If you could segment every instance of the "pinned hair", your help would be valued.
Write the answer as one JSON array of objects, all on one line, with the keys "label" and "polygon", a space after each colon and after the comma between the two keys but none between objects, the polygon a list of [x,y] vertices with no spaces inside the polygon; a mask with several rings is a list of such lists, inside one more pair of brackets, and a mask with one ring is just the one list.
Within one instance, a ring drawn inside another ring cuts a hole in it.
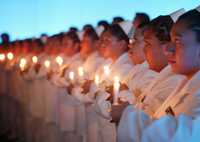
[{"label": "pinned hair", "polygon": [[88,36],[89,37],[93,40],[98,40],[99,38],[94,28],[90,27],[91,28],[86,28],[84,31],[84,36]]},{"label": "pinned hair", "polygon": [[147,30],[150,29],[154,31],[157,38],[162,42],[167,42],[171,40],[170,36],[170,32],[173,25],[173,21],[170,16],[160,16],[156,18],[151,21],[147,28]]},{"label": "pinned hair", "polygon": [[191,10],[185,13],[186,14],[181,15],[176,23],[183,22],[185,22],[187,27],[186,28],[190,30],[192,30],[196,33],[197,41],[200,42],[200,12],[196,10]]},{"label": "pinned hair", "polygon": [[69,31],[68,33],[67,31],[66,37],[67,37],[73,41],[75,43],[80,43],[79,37],[78,36],[76,32],[74,31]]},{"label": "pinned hair", "polygon": [[123,40],[127,42],[125,43],[129,43],[129,39],[125,32],[123,30],[118,24],[113,24],[115,25],[111,25],[108,29],[107,31],[109,32],[119,40]]}]

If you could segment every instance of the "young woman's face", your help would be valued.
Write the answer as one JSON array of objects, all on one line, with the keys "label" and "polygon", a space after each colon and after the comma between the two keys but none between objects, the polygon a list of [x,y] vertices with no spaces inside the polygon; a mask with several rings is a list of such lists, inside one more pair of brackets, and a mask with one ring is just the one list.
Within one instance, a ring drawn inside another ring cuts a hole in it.
[{"label": "young woman's face", "polygon": [[174,52],[169,60],[170,65],[171,64],[173,71],[179,73],[187,75],[194,73],[198,70],[199,70],[200,60],[200,44],[197,40],[197,38],[195,32],[186,28],[186,23],[182,21],[175,24],[174,25],[172,29],[171,34],[172,43],[171,45],[174,50],[171,50]]},{"label": "young woman's face", "polygon": [[88,36],[84,36],[81,42],[81,49],[80,53],[83,58],[88,56],[94,49],[95,42]]},{"label": "young woman's face", "polygon": [[165,44],[160,42],[159,40],[156,36],[154,31],[150,29],[149,29],[144,32],[144,38],[145,44],[144,51],[146,59],[149,65],[150,69],[154,70],[158,72],[162,70],[167,64],[167,58],[164,54],[163,50],[163,46],[165,46]]},{"label": "young woman's face", "polygon": [[62,49],[62,53],[63,51],[65,55],[70,56],[71,56],[77,53],[78,51],[77,47],[78,48],[77,44],[79,43],[74,43],[72,40],[72,39],[66,37],[63,39],[62,46],[63,44]]},{"label": "young woman's face", "polygon": [[128,50],[129,56],[129,57],[132,61],[135,64],[139,64],[143,62],[144,62],[145,58],[144,52],[143,51],[145,43],[144,45],[144,39],[143,34],[141,29],[137,29],[135,32],[133,40],[132,38],[133,41],[129,43],[128,48],[129,46],[129,52]]},{"label": "young woman's face", "polygon": [[101,44],[100,47],[104,53],[105,54],[103,54],[105,58],[110,58],[115,60],[120,53],[121,47],[120,48],[121,43],[120,45],[120,40],[119,40],[109,32],[108,31],[104,33],[103,34],[100,40]]}]

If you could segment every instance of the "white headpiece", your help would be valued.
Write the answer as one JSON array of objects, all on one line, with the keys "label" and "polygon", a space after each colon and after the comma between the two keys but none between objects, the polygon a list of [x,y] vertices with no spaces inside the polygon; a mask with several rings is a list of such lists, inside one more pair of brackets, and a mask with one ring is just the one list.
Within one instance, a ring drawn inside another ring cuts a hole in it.
[{"label": "white headpiece", "polygon": [[200,11],[200,5],[196,8],[195,8],[199,13]]},{"label": "white headpiece", "polygon": [[122,21],[124,22],[120,22],[119,25],[127,36],[130,38],[132,38],[134,31],[133,25],[131,21]]},{"label": "white headpiece", "polygon": [[184,8],[182,8],[170,14],[170,16],[174,22],[176,22],[180,16],[186,12]]},{"label": "white headpiece", "polygon": [[98,28],[97,26],[95,30],[98,36],[99,37],[100,37],[105,28],[102,26],[98,26]]}]

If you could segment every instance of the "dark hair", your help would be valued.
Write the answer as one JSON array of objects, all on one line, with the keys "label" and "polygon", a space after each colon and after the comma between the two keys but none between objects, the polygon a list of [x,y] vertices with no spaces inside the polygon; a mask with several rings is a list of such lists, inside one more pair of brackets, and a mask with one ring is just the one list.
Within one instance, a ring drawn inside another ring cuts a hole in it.
[{"label": "dark hair", "polygon": [[123,18],[119,16],[115,17],[114,16],[112,23],[113,24],[117,24],[124,21],[124,18]]},{"label": "dark hair", "polygon": [[83,26],[83,30],[92,29],[93,29],[93,26],[91,24],[87,24]]},{"label": "dark hair", "polygon": [[183,22],[185,22],[187,27],[186,28],[194,31],[196,35],[197,41],[200,42],[200,12],[199,12],[196,10],[191,10],[185,13],[179,17],[176,23]]},{"label": "dark hair", "polygon": [[129,39],[128,37],[123,30],[118,24],[113,24],[115,25],[111,25],[108,29],[107,31],[109,32],[119,40],[125,40],[128,45]]},{"label": "dark hair", "polygon": [[84,31],[84,36],[88,36],[89,37],[93,40],[98,40],[99,39],[97,34],[94,28],[86,28]]},{"label": "dark hair", "polygon": [[106,21],[104,20],[100,20],[102,21],[99,21],[97,25],[100,26],[102,26],[106,29],[104,30],[108,29],[109,25],[110,24]]},{"label": "dark hair", "polygon": [[9,34],[5,33],[2,33],[1,36],[2,42],[3,44],[7,44],[11,41],[10,40]]},{"label": "dark hair", "polygon": [[79,30],[75,27],[71,27],[70,26],[69,31],[77,32]]},{"label": "dark hair", "polygon": [[136,15],[134,19],[140,19],[140,24],[138,26],[138,28],[144,27],[143,26],[148,24],[150,22],[150,18],[149,17],[146,13],[142,13],[138,12],[137,14],[136,12]]},{"label": "dark hair", "polygon": [[151,21],[147,27],[146,30],[150,30],[149,29],[154,31],[156,36],[159,40],[159,41],[163,42],[167,42],[171,40],[170,35],[170,31],[173,25],[173,21],[170,16],[160,16],[156,18]]},{"label": "dark hair", "polygon": [[65,36],[73,41],[73,43],[80,43],[79,37],[78,36],[76,32],[74,31],[71,31],[67,32],[68,33],[64,36],[65,38]]}]

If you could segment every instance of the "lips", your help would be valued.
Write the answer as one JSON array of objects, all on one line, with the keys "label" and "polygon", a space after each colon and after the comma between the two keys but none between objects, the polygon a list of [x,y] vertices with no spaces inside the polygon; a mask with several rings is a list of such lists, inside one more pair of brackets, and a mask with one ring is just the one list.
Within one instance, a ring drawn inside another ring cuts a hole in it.
[{"label": "lips", "polygon": [[168,63],[171,64],[175,64],[177,62],[173,60],[168,60]]}]

